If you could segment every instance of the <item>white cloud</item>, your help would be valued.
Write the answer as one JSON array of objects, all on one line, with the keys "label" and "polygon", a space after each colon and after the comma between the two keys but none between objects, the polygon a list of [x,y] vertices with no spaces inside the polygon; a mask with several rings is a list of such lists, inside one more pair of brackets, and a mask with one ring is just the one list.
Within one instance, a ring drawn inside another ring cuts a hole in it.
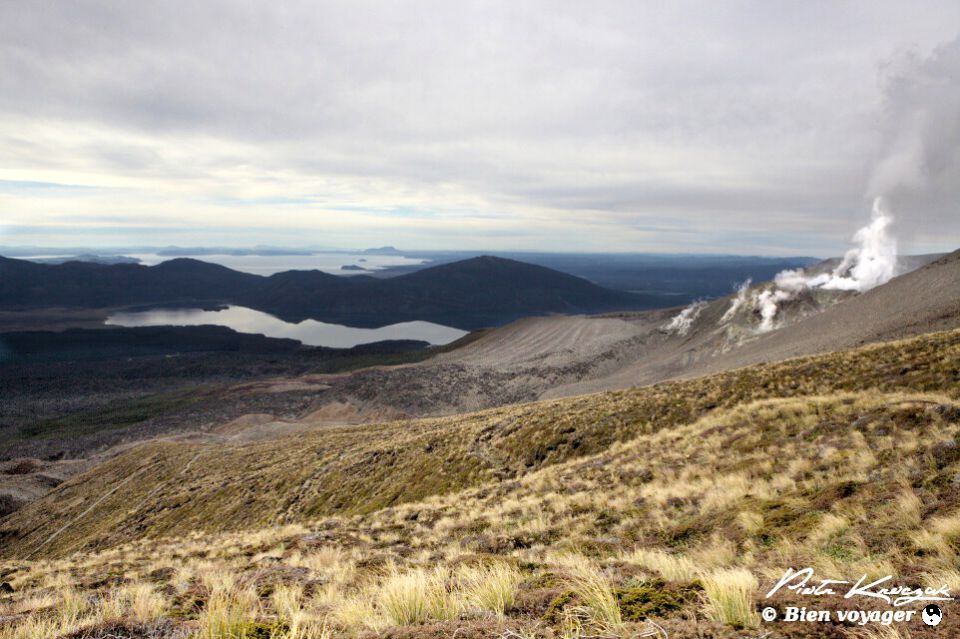
[{"label": "white cloud", "polygon": [[[913,50],[920,70],[932,49],[956,36],[960,7],[954,2],[903,3],[653,2],[560,3],[534,2],[117,3],[81,1],[0,4],[0,179],[100,187],[71,199],[0,188],[0,243],[51,241],[72,244],[98,224],[117,228],[116,241],[142,244],[144,225],[158,242],[189,242],[194,232],[220,244],[245,243],[257,233],[290,244],[366,245],[387,243],[424,248],[501,248],[722,251],[760,253],[836,253],[867,216],[866,187],[881,150],[890,146],[890,116],[901,86],[878,82],[885,65]],[[945,218],[942,194],[936,202],[913,199],[907,250],[947,249],[960,230],[956,216]]]}]

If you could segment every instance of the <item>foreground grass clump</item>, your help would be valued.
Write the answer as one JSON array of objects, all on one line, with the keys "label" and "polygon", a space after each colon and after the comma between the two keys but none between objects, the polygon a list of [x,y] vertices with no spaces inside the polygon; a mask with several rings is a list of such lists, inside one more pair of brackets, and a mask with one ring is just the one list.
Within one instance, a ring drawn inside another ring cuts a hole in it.
[{"label": "foreground grass clump", "polygon": [[759,618],[754,609],[753,595],[759,585],[755,576],[748,570],[738,568],[732,569],[720,570],[704,575],[702,581],[708,603],[706,609],[707,614],[714,620],[739,628],[752,628],[759,625]]},{"label": "foreground grass clump", "polygon": [[380,588],[381,607],[389,621],[398,626],[417,624],[432,620],[447,620],[456,618],[460,611],[460,602],[447,587],[447,575],[442,569],[430,571],[418,569],[405,573],[394,570],[387,578]]},{"label": "foreground grass clump", "polygon": [[[237,531],[196,530],[111,545],[99,551],[2,562],[0,575],[15,591],[0,598],[0,639],[73,636],[240,637],[307,639],[314,637],[449,637],[462,628],[472,636],[566,638],[593,636],[630,637],[661,628],[672,637],[705,636],[727,639],[771,632],[770,637],[844,637],[875,630],[785,623],[770,627],[757,618],[762,598],[787,567],[810,566],[825,578],[896,575],[917,584],[960,586],[957,570],[960,512],[955,480],[960,474],[960,350],[949,334],[931,339],[935,353],[922,340],[899,344],[895,389],[885,375],[874,374],[872,388],[851,377],[818,384],[822,394],[781,392],[804,378],[807,359],[781,370],[774,386],[782,396],[741,399],[681,419],[667,409],[667,425],[629,423],[616,407],[634,392],[547,404],[550,410],[594,410],[598,431],[609,422],[636,435],[579,454],[449,492],[439,490],[417,500],[400,499],[376,510],[259,525]],[[498,430],[484,417],[464,416],[483,426],[463,447],[485,460],[525,427],[521,419]],[[683,381],[676,401],[713,401],[722,379]],[[851,375],[866,374],[861,357],[890,354],[878,347],[829,357],[820,366],[850,365]],[[937,630],[944,637],[960,636],[960,618],[949,614]],[[738,384],[775,383],[760,374],[741,372]],[[917,372],[914,389],[904,387],[904,367]],[[694,400],[681,396],[688,383],[704,396]],[[293,504],[300,485],[292,480],[285,494]],[[924,628],[907,625],[894,631],[919,636]],[[456,454],[438,443],[429,454]],[[372,449],[360,448],[351,453],[368,460]],[[181,507],[175,498],[162,504],[174,512]],[[430,469],[447,470],[441,456]],[[871,359],[876,371],[889,364]]]},{"label": "foreground grass clump", "polygon": [[595,563],[571,555],[565,562],[570,575],[570,584],[574,593],[582,603],[582,607],[576,608],[571,611],[574,615],[566,617],[569,624],[575,618],[574,625],[584,625],[590,629],[605,634],[618,635],[623,629],[624,624],[619,605],[608,578]]},{"label": "foreground grass clump", "polygon": [[253,632],[252,626],[259,612],[260,601],[256,593],[250,589],[239,586],[235,575],[229,572],[212,571],[200,575],[200,582],[206,587],[207,595],[203,608],[198,617],[199,627],[198,638],[203,639],[226,639],[234,637],[244,639]]},{"label": "foreground grass clump", "polygon": [[469,567],[460,571],[459,580],[462,585],[464,600],[472,607],[479,610],[492,612],[499,618],[504,618],[506,611],[514,606],[516,599],[518,587],[524,578],[522,572],[506,562],[497,562],[489,565],[476,567]]},{"label": "foreground grass clump", "polygon": [[660,575],[667,580],[676,582],[691,581],[697,578],[700,573],[696,563],[688,557],[648,548],[639,548],[622,556],[625,561],[636,564],[653,572]]},{"label": "foreground grass clump", "polygon": [[140,583],[129,586],[121,595],[129,605],[129,615],[135,622],[144,623],[157,619],[166,611],[167,603],[165,597],[156,591],[155,587],[151,584]]}]

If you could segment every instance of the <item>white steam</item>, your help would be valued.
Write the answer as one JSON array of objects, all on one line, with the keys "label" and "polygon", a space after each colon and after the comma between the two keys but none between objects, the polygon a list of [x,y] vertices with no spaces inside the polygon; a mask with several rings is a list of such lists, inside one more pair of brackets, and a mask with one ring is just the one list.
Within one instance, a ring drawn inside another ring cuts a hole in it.
[{"label": "white steam", "polygon": [[853,238],[858,246],[849,250],[838,267],[829,275],[822,275],[806,282],[810,287],[836,290],[865,291],[885,283],[896,274],[897,256],[897,248],[896,239],[889,234],[888,230],[893,220],[891,216],[884,211],[882,197],[874,198],[871,223],[857,231]]},{"label": "white steam", "polygon": [[957,195],[960,189],[960,60],[960,37],[934,50],[926,59],[914,54],[905,56],[889,66],[885,86],[885,121],[880,149],[866,192],[873,201],[871,221],[853,236],[854,246],[831,273],[810,277],[802,271],[784,271],[776,276],[773,287],[753,294],[753,308],[761,316],[760,331],[768,331],[775,327],[777,315],[783,303],[797,298],[802,292],[817,289],[863,292],[884,284],[897,274],[897,243],[891,232],[893,219],[886,207],[891,203],[898,209],[920,214],[935,228],[946,229],[956,214]]},{"label": "white steam", "polygon": [[749,295],[749,289],[752,281],[749,278],[737,287],[737,296],[731,301],[731,305],[721,318],[718,324],[725,324],[733,320],[738,310],[744,307],[748,301]]},{"label": "white steam", "polygon": [[780,289],[774,289],[772,290],[764,290],[757,294],[754,300],[754,309],[758,311],[761,317],[760,331],[765,332],[773,329],[775,318],[781,303],[793,299],[797,293]]},{"label": "white steam", "polygon": [[883,81],[884,105],[879,152],[871,176],[867,191],[868,196],[881,196],[896,211],[907,211],[921,219],[915,219],[902,231],[913,234],[927,233],[927,240],[936,243],[957,232],[958,226],[957,203],[960,198],[960,36],[932,50],[926,57],[916,52],[903,54],[889,62],[884,68]]},{"label": "white steam", "polygon": [[693,323],[707,305],[704,301],[696,301],[685,308],[677,315],[673,317],[669,323],[662,327],[663,331],[683,336],[687,334],[691,328]]},{"label": "white steam", "polygon": [[885,211],[882,198],[876,197],[873,204],[870,224],[858,230],[852,238],[855,246],[848,251],[838,266],[832,272],[809,277],[802,269],[781,271],[775,278],[773,288],[754,293],[753,306],[762,319],[758,330],[765,332],[775,328],[775,320],[782,303],[796,299],[803,292],[814,289],[835,290],[863,292],[884,284],[896,275],[897,257],[897,242],[888,231],[893,218]]}]

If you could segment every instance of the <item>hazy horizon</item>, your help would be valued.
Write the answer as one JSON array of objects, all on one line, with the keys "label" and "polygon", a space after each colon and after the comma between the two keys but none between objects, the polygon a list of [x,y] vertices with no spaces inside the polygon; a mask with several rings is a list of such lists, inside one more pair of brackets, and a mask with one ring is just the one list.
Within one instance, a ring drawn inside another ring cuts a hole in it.
[{"label": "hazy horizon", "polygon": [[[615,250],[602,251],[553,250],[529,248],[508,249],[486,248],[467,249],[443,248],[433,249],[392,246],[394,245],[338,247],[301,245],[209,245],[199,246],[177,245],[116,245],[112,246],[32,245],[0,245],[0,256],[17,258],[31,251],[50,251],[57,256],[71,256],[89,252],[94,255],[119,257],[126,253],[139,253],[161,251],[175,251],[185,256],[201,256],[205,253],[221,255],[217,251],[248,252],[254,256],[258,252],[313,253],[360,254],[365,251],[373,251],[384,248],[396,249],[398,255],[416,255],[467,254],[473,255],[492,254],[534,254],[561,255],[656,256],[750,257],[775,259],[792,258],[812,258],[827,259],[841,255],[823,255],[801,254],[767,255],[716,251],[712,252]],[[8,256],[4,251],[13,251]],[[178,255],[170,254],[171,259]]]}]

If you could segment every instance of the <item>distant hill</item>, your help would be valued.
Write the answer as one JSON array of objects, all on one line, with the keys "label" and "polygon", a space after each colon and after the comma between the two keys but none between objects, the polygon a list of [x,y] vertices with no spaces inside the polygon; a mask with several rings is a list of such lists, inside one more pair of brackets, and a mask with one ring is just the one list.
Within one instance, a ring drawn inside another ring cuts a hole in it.
[{"label": "distant hill", "polygon": [[[668,307],[699,300],[726,296],[740,283],[748,279],[757,282],[772,280],[780,271],[809,267],[822,261],[822,258],[798,256],[781,257],[705,254],[635,253],[560,253],[538,252],[497,252],[490,255],[545,267],[585,279],[601,287],[659,297],[657,307]],[[458,261],[476,257],[476,253],[461,251],[420,251],[403,253],[407,256],[427,260],[433,265]],[[404,264],[385,268],[371,274],[380,278],[413,272],[425,268],[423,264]]]},{"label": "distant hill", "polygon": [[109,306],[171,302],[196,303],[200,301],[233,298],[256,286],[261,277],[237,272],[221,266],[190,259],[175,259],[150,267],[137,264],[100,264],[76,261],[53,265],[6,258],[0,258],[0,308],[9,309],[56,306],[93,308]]},{"label": "distant hill", "polygon": [[73,261],[80,262],[86,262],[102,264],[137,264],[141,262],[139,258],[121,255],[80,254],[82,255],[53,257],[43,258],[31,258],[31,261],[43,264],[60,264]]},{"label": "distant hill", "polygon": [[[349,279],[334,277],[338,288],[318,286],[319,281],[300,274],[299,290],[309,290],[309,296],[292,295],[290,289],[280,294],[276,286],[269,286],[245,301],[247,305],[273,313],[290,321],[297,321],[307,318],[321,318],[357,326],[383,322],[382,318],[390,318],[391,322],[425,319],[462,328],[473,328],[500,324],[524,316],[551,313],[582,313],[651,308],[652,302],[642,296],[602,288],[579,278],[541,267],[501,258],[478,257],[467,260],[436,266],[398,277],[382,280],[362,276]],[[286,279],[293,276],[289,273],[273,275],[270,279]]]},{"label": "distant hill", "polygon": [[364,249],[361,254],[369,255],[392,256],[404,256],[403,252],[392,246],[383,246],[383,247]]},{"label": "distant hill", "polygon": [[309,318],[358,326],[380,326],[402,321],[427,320],[466,329],[499,324],[524,316],[554,313],[580,313],[645,309],[658,305],[654,298],[606,289],[571,275],[513,260],[484,256],[429,268],[386,280],[363,276],[345,278],[316,271],[287,271],[266,277],[234,271],[228,268],[192,259],[178,258],[151,267],[133,264],[108,265],[78,262],[50,265],[0,257],[0,309],[11,310],[45,307],[73,307],[94,308],[139,305],[198,305],[218,303],[237,304],[268,312],[291,322]]},{"label": "distant hill", "polygon": [[747,279],[757,282],[772,280],[781,270],[806,268],[822,260],[814,257],[770,257],[726,255],[668,254],[636,253],[624,254],[562,254],[517,252],[497,255],[554,269],[580,277],[606,288],[660,295],[663,307],[685,304],[693,300],[726,296],[740,283]]}]

